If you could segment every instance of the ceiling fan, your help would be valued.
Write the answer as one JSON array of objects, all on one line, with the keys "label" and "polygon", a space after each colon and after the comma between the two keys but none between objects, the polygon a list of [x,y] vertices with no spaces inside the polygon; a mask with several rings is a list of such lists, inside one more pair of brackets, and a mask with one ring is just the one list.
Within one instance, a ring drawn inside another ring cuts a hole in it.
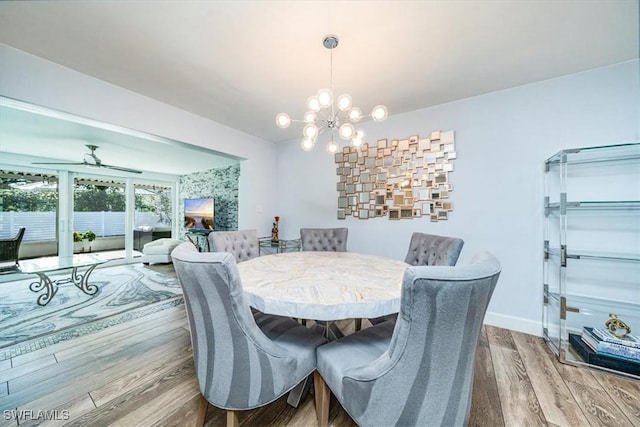
[{"label": "ceiling fan", "polygon": [[126,172],[133,173],[137,173],[141,175],[142,171],[128,168],[110,165],[105,164],[96,156],[95,151],[99,147],[95,145],[87,144],[86,147],[90,149],[91,153],[86,153],[82,162],[35,162],[31,164],[67,165],[84,165],[88,167],[104,168]]}]

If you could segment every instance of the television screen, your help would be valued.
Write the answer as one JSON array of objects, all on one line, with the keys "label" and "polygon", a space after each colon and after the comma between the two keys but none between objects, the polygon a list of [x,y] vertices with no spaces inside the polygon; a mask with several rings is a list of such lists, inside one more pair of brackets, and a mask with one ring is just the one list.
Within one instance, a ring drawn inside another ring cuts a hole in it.
[{"label": "television screen", "polygon": [[197,199],[184,199],[184,226],[188,229],[199,229],[214,230],[214,198],[199,198]]}]

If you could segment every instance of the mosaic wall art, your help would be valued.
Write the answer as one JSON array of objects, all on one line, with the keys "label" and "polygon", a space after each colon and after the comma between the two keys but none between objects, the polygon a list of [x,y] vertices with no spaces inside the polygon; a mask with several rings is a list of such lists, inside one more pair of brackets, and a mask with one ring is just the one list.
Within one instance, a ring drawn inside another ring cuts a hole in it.
[{"label": "mosaic wall art", "polygon": [[349,146],[344,148],[342,152],[335,154],[338,198],[337,219],[345,219],[350,216],[362,219],[384,217],[393,220],[429,217],[431,221],[447,220],[454,206],[450,198],[453,187],[449,180],[449,174],[453,172],[456,155],[454,137],[454,131],[434,131],[427,137],[411,136],[405,139],[378,140],[376,144],[364,144],[359,148]]},{"label": "mosaic wall art", "polygon": [[[238,200],[240,169],[240,164],[232,165],[231,166],[204,171],[182,176],[179,185],[179,209],[178,218],[184,218],[184,199],[189,198],[194,198],[213,197],[215,203],[214,222],[215,220],[214,229],[218,231],[237,230],[238,226]],[[184,230],[181,228],[181,237],[184,237]]]}]

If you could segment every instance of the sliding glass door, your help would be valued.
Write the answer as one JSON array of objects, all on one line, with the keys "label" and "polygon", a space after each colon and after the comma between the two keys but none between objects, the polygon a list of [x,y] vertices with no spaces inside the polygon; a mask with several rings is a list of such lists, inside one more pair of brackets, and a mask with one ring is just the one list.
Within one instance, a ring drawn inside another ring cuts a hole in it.
[{"label": "sliding glass door", "polygon": [[105,253],[110,258],[116,259],[125,257],[126,209],[126,181],[121,179],[100,178],[76,176],[74,180],[73,201],[73,231],[74,253],[83,252],[98,252]]},{"label": "sliding glass door", "polygon": [[173,195],[172,187],[165,185],[138,183],[134,183],[135,206],[134,227],[134,240],[133,244],[134,256],[138,255],[142,251],[144,244],[156,239],[171,237],[172,233],[173,213]]},{"label": "sliding glass door", "polygon": [[58,255],[58,234],[57,225],[59,196],[58,187],[58,177],[53,174],[44,174],[15,170],[0,170],[0,238],[10,238],[16,235],[21,227],[26,228],[20,249],[20,258],[31,258],[54,255]]},{"label": "sliding glass door", "polygon": [[74,180],[73,214],[74,252],[96,252],[111,259],[125,259],[129,261],[142,255],[144,244],[159,238],[168,238],[172,236],[173,211],[173,186],[166,183],[158,183],[135,181],[131,178],[91,177],[77,176]]},{"label": "sliding glass door", "polygon": [[159,238],[172,237],[175,206],[175,183],[136,180],[128,178],[80,174],[61,171],[56,174],[31,171],[17,170],[0,170],[0,238],[10,238],[16,235],[22,226],[26,229],[20,249],[20,259],[36,258],[55,255],[66,256],[76,253],[98,253],[110,259],[122,259],[129,263],[141,256],[144,244]]}]

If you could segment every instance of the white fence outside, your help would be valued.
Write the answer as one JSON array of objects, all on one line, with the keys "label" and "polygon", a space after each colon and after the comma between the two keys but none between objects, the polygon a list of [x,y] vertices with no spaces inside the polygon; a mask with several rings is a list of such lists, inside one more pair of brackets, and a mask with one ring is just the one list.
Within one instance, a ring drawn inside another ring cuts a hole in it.
[{"label": "white fence outside", "polygon": [[[15,236],[21,227],[25,227],[26,229],[23,241],[37,241],[56,240],[56,212],[10,212],[0,212],[0,238],[9,238]],[[125,236],[125,212],[74,212],[74,230],[80,232],[91,230],[95,232],[98,237]],[[150,212],[135,212],[135,226],[147,225],[152,226],[160,225],[160,215]]]}]

